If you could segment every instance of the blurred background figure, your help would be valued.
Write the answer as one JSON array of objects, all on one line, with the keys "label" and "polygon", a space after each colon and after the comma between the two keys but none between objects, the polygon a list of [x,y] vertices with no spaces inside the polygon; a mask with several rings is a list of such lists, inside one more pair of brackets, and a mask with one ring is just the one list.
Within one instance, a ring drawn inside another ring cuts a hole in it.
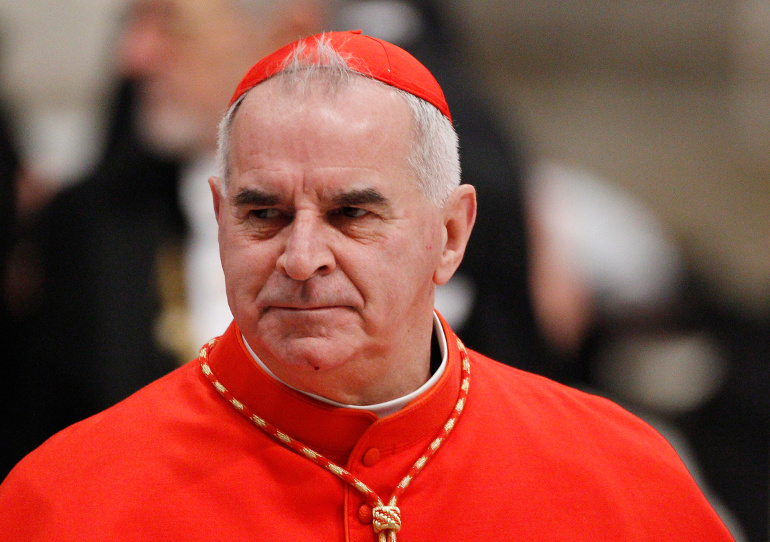
[{"label": "blurred background figure", "polygon": [[[677,241],[654,213],[625,190],[585,170],[548,161],[538,161],[530,170],[526,185],[526,210],[531,248],[531,286],[537,320],[550,344],[563,356],[572,360],[574,383],[604,390],[610,385],[597,359],[597,350],[604,349],[604,340],[613,340],[638,331],[661,332],[681,321],[686,310],[684,299],[688,267]],[[693,375],[707,374],[715,382],[721,382],[721,372],[706,365],[694,368]],[[686,393],[698,385],[694,381],[684,387],[672,386],[674,394],[683,401]],[[629,376],[627,383],[610,386],[613,390],[625,390],[638,375],[628,375],[626,367],[615,372]],[[678,401],[661,395],[646,402],[662,407],[661,401]],[[666,385],[665,381],[653,381],[652,385]],[[701,394],[695,393],[696,397],[689,403],[697,403]]]},{"label": "blurred background figure", "polygon": [[0,371],[6,376],[0,385],[0,409],[3,413],[3,419],[0,425],[0,440],[3,452],[0,456],[0,473],[4,473],[13,466],[12,459],[25,452],[28,444],[21,442],[18,436],[25,428],[25,409],[20,405],[19,398],[23,396],[21,388],[27,380],[23,374],[27,364],[19,362],[24,351],[20,334],[23,330],[17,325],[19,321],[14,298],[14,282],[11,271],[14,248],[19,226],[17,216],[17,185],[21,170],[20,160],[12,129],[4,105],[0,110],[0,338],[4,347],[4,352],[0,359]]},{"label": "blurred background figure", "polygon": [[[29,410],[28,393],[34,385],[34,376],[30,372],[27,354],[28,341],[26,319],[30,301],[36,294],[35,267],[31,254],[20,245],[26,223],[35,208],[42,204],[35,189],[33,177],[26,167],[19,148],[19,134],[11,108],[3,95],[0,101],[0,339],[3,345],[3,352],[0,358],[0,371],[4,376],[0,385],[0,410],[3,414],[0,424],[0,476],[5,474],[19,457],[36,444],[29,437]],[[0,57],[5,57],[5,44],[5,25],[0,30]]]},{"label": "blurred background figure", "polygon": [[[141,141],[151,152],[176,162],[180,168],[171,197],[180,210],[186,229],[181,249],[181,276],[163,274],[174,272],[170,255],[164,253],[161,272],[167,292],[176,284],[186,284],[178,299],[166,299],[167,308],[158,330],[169,348],[182,360],[189,359],[208,338],[222,333],[232,318],[227,304],[216,239],[216,230],[207,178],[215,172],[214,156],[218,123],[240,72],[246,70],[257,58],[298,37],[321,30],[326,22],[328,3],[322,0],[173,0],[141,0],[134,4],[118,46],[119,71],[134,87],[133,122]],[[213,80],[222,81],[222,86],[209,84]]]},{"label": "blurred background figure", "polygon": [[20,171],[19,156],[4,106],[0,111],[0,269],[4,278],[10,255],[13,238],[15,234],[16,200],[16,184]]},{"label": "blurred background figure", "polygon": [[[744,505],[753,502],[757,508],[766,497],[766,484],[749,479],[753,476],[767,477],[762,467],[766,462],[763,456],[747,457],[750,470],[734,469],[728,477],[742,476],[745,490],[740,494],[725,491],[722,476],[726,469],[717,467],[709,449],[691,425],[691,420],[704,421],[701,411],[723,394],[731,359],[724,350],[724,341],[702,317],[705,308],[703,291],[695,293],[689,266],[676,238],[646,206],[621,188],[587,171],[546,161],[534,165],[527,180],[527,214],[531,248],[531,283],[536,314],[548,342],[571,362],[573,385],[611,397],[650,422],[673,444],[737,541],[747,540],[741,521],[732,510],[738,508],[743,516],[747,511]],[[728,440],[727,448],[746,450],[745,442]],[[732,430],[745,431],[749,426],[731,421]],[[762,441],[762,429],[750,431]],[[726,433],[718,438],[724,443]]]}]

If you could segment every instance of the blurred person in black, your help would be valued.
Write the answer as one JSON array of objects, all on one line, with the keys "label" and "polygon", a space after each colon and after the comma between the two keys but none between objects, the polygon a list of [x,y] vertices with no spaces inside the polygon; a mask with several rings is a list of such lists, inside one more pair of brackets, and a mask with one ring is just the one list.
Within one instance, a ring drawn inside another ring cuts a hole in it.
[{"label": "blurred person in black", "polygon": [[770,315],[769,311],[752,313],[722,300],[704,280],[696,277],[689,293],[693,307],[690,326],[706,333],[717,343],[725,369],[725,377],[719,390],[694,410],[680,415],[677,422],[693,446],[693,450],[704,474],[714,489],[734,512],[741,522],[750,541],[767,542],[770,538],[770,389]]},{"label": "blurred person in black", "polygon": [[12,243],[11,243],[15,228],[16,204],[16,192],[15,185],[19,167],[19,160],[16,148],[12,137],[10,125],[4,110],[0,114],[0,269],[5,270]]},{"label": "blurred person in black", "polygon": [[632,194],[587,171],[553,164],[541,164],[528,179],[528,206],[534,219],[528,229],[532,248],[532,284],[544,329],[575,357],[584,374],[574,382],[611,397],[651,423],[671,441],[737,540],[767,541],[770,480],[770,406],[768,390],[770,333],[766,316],[752,315],[720,298],[683,251],[681,242],[662,221]]},{"label": "blurred person in black", "polygon": [[3,354],[0,358],[0,367],[4,376],[0,385],[0,410],[3,414],[0,423],[0,476],[8,471],[26,450],[28,444],[22,442],[18,435],[19,430],[23,428],[25,409],[20,401],[23,397],[23,389],[25,365],[21,356],[24,351],[20,334],[19,316],[16,312],[13,301],[10,266],[14,243],[18,233],[17,194],[17,184],[21,169],[21,164],[8,115],[4,106],[0,111],[0,339],[3,345]]}]

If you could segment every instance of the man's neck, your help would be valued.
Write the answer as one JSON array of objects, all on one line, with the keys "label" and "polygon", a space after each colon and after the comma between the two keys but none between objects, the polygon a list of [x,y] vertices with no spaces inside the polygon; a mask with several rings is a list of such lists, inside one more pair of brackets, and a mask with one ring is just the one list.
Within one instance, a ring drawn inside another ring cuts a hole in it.
[{"label": "man's neck", "polygon": [[262,368],[268,375],[290,388],[300,392],[321,402],[342,408],[347,408],[371,411],[379,417],[383,417],[399,411],[409,403],[427,391],[439,380],[445,369],[447,361],[447,346],[446,337],[437,315],[434,312],[434,330],[432,337],[430,367],[431,375],[420,387],[407,394],[392,400],[370,405],[358,405],[346,404],[295,388],[279,378],[262,362],[243,336],[243,341],[256,364]]}]

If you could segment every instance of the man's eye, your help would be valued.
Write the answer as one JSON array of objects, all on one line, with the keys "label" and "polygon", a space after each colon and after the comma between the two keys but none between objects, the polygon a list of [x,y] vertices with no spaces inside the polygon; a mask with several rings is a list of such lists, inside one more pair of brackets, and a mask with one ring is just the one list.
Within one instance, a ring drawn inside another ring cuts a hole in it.
[{"label": "man's eye", "polygon": [[365,209],[354,207],[342,207],[340,210],[340,214],[348,218],[359,218],[365,216],[369,212]]},{"label": "man's eye", "polygon": [[272,208],[268,208],[264,209],[260,209],[252,210],[251,213],[256,219],[263,220],[268,220],[277,218],[280,216],[280,212],[276,209]]}]

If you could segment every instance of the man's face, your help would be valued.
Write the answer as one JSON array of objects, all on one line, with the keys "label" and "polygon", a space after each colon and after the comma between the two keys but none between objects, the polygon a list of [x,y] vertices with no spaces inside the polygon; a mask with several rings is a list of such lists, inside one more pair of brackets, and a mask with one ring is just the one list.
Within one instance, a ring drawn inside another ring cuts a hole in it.
[{"label": "man's face", "polygon": [[119,44],[119,66],[123,75],[138,82],[138,119],[140,132],[153,149],[165,154],[186,158],[197,152],[214,150],[217,124],[229,97],[228,89],[234,88],[240,75],[249,67],[252,59],[272,50],[273,43],[264,43],[269,33],[268,29],[260,28],[229,0],[138,0],[133,5]]},{"label": "man's face", "polygon": [[248,343],[278,377],[298,388],[344,402],[368,404],[410,392],[427,379],[435,275],[446,239],[441,210],[429,202],[416,187],[407,160],[412,125],[406,102],[391,90],[360,77],[334,97],[315,88],[304,98],[285,91],[279,76],[259,85],[246,96],[233,125],[232,172],[228,186],[217,189],[218,179],[212,179],[221,253],[230,307]]}]

